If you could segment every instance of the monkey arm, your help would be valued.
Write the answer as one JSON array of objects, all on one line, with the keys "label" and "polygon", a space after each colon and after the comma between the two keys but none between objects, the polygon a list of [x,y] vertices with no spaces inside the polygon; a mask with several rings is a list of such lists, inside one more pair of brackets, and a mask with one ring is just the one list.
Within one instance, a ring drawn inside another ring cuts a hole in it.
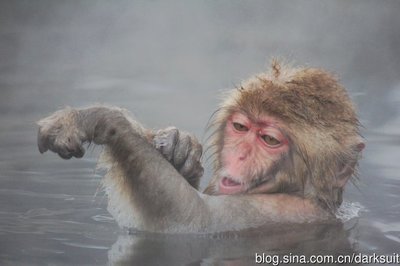
[{"label": "monkey arm", "polygon": [[46,118],[39,121],[41,136],[47,136],[48,140],[39,137],[38,142],[39,149],[42,153],[53,146],[60,146],[56,152],[64,159],[68,159],[73,156],[78,158],[82,157],[85,151],[82,145],[85,142],[92,141],[94,136],[95,128],[102,125],[100,119],[106,119],[111,116],[116,117],[121,116],[130,122],[133,130],[147,138],[150,143],[161,153],[194,188],[198,189],[200,179],[204,171],[200,161],[202,153],[202,146],[194,135],[180,130],[174,127],[170,127],[159,130],[154,130],[145,129],[138,123],[129,116],[128,112],[122,109],[113,107],[103,107],[99,106],[79,110],[70,108],[61,110]]},{"label": "monkey arm", "polygon": [[306,221],[316,217],[313,204],[303,199],[287,195],[253,195],[231,196],[209,196],[200,193],[188,184],[177,171],[146,139],[146,132],[141,125],[129,118],[121,109],[101,107],[93,107],[85,109],[67,109],[59,111],[49,117],[39,121],[38,147],[40,151],[44,152],[49,149],[64,158],[82,157],[84,152],[81,144],[86,141],[105,146],[113,165],[111,173],[105,180],[106,191],[110,197],[109,210],[121,226],[135,227],[138,229],[159,232],[214,232],[240,229],[259,226],[271,222],[292,222]]},{"label": "monkey arm", "polygon": [[[39,121],[38,146],[41,153],[50,150],[57,153],[64,159],[68,159],[74,156],[80,158],[84,153],[83,143],[88,142],[106,146],[106,154],[112,159],[108,161],[115,164],[109,176],[105,181],[106,190],[110,197],[111,211],[121,225],[133,226],[143,230],[158,231],[173,231],[177,226],[187,229],[184,231],[200,231],[202,227],[207,226],[207,215],[206,206],[197,191],[186,182],[173,166],[165,159],[163,155],[150,144],[148,138],[151,132],[146,130],[138,123],[128,116],[124,110],[118,108],[98,107],[93,107],[82,109],[67,108],[56,112],[50,116]],[[122,217],[114,212],[128,212],[133,214]],[[196,152],[198,159],[202,153],[200,149],[200,154]],[[126,205],[128,209],[120,209]],[[196,215],[197,211],[204,215]]]}]

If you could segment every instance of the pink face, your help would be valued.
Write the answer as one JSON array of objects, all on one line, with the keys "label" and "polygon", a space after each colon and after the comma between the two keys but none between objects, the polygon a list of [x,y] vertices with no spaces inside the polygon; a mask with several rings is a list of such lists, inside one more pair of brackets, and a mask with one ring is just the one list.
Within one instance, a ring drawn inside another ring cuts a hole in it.
[{"label": "pink face", "polygon": [[272,177],[268,172],[272,167],[289,149],[288,140],[280,129],[282,124],[279,120],[269,116],[260,116],[255,119],[251,119],[246,115],[240,112],[236,112],[231,115],[227,122],[224,133],[224,145],[221,154],[222,167],[219,172],[218,194],[234,194],[243,192],[249,190],[255,190],[258,192],[265,192],[273,186]]}]

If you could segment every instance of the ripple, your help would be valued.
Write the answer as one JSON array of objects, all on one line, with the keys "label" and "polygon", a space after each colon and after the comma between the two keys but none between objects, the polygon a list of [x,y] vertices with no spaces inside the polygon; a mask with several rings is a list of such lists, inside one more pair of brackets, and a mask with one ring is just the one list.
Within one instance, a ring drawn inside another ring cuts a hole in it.
[{"label": "ripple", "polygon": [[366,209],[361,203],[357,202],[350,202],[344,201],[336,213],[336,217],[342,221],[342,222],[346,222],[354,218],[359,217],[359,213],[362,211],[366,211]]},{"label": "ripple", "polygon": [[68,246],[83,248],[95,249],[102,250],[108,250],[109,248],[110,247],[102,246],[86,244],[77,243],[69,242],[64,242],[62,243]]},{"label": "ripple", "polygon": [[95,215],[91,217],[94,221],[99,222],[113,222],[115,221],[113,217],[104,215]]},{"label": "ripple", "polygon": [[385,236],[389,239],[394,241],[398,243],[400,243],[400,237],[398,236],[391,235],[389,234],[385,234]]}]

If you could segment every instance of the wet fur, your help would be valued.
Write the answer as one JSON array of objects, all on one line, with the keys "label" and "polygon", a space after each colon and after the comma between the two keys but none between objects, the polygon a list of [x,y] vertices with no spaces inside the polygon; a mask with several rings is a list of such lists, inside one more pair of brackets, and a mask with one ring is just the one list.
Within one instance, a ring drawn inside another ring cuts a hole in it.
[{"label": "wet fur", "polygon": [[[242,89],[231,92],[217,113],[212,124],[215,130],[211,146],[215,154],[215,168],[216,172],[222,168],[220,155],[224,144],[223,134],[227,119],[233,112],[239,110],[256,117],[261,112],[271,115],[275,115],[287,123],[285,130],[290,139],[290,151],[274,164],[272,168],[262,174],[274,175],[275,179],[280,181],[277,192],[289,192],[274,194],[253,194],[210,196],[196,191],[164,156],[152,145],[150,140],[153,134],[145,129],[120,108],[98,106],[81,109],[67,108],[39,121],[38,147],[41,153],[49,149],[66,159],[83,155],[81,148],[81,143],[88,142],[106,146],[102,159],[108,171],[103,183],[109,198],[109,210],[121,226],[156,232],[190,232],[205,233],[244,229],[279,222],[308,222],[332,217],[325,210],[333,210],[340,204],[342,188],[338,189],[334,184],[338,170],[350,161],[354,169],[360,154],[356,147],[359,142],[358,123],[353,107],[343,88],[328,73],[314,69],[295,69],[284,67],[274,62],[271,73],[261,74],[245,82]],[[325,105],[331,111],[338,111],[337,115],[326,112],[315,113]],[[205,192],[212,195],[216,180],[215,177]],[[294,98],[290,94],[300,97],[300,102],[294,102]],[[300,111],[294,110],[300,106]]]}]

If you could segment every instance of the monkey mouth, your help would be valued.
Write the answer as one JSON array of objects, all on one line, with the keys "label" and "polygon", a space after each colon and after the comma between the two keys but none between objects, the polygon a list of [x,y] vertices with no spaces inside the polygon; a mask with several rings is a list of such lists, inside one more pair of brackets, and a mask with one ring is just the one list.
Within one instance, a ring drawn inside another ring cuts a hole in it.
[{"label": "monkey mouth", "polygon": [[219,185],[219,193],[222,194],[235,194],[241,192],[245,190],[244,184],[238,182],[228,177],[223,177],[220,182]]}]

